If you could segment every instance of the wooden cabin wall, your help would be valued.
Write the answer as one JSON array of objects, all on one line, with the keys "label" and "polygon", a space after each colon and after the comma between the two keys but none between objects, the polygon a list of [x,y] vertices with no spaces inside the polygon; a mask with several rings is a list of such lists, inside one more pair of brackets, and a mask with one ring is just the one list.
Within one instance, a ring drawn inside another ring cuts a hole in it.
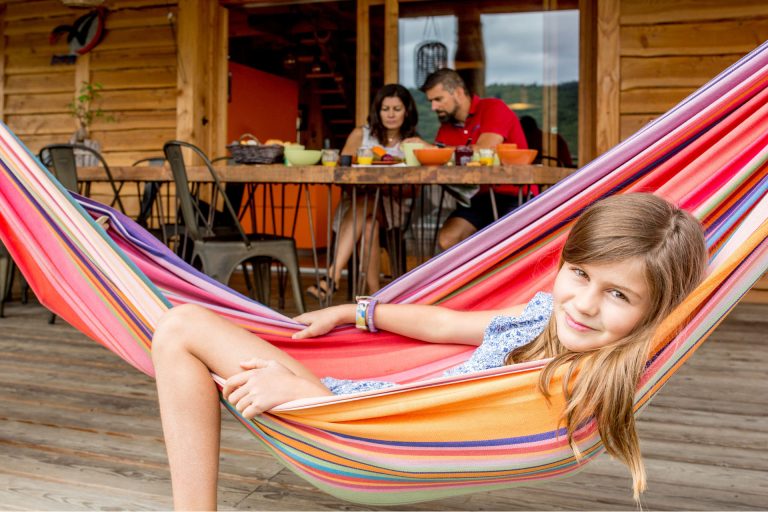
[{"label": "wooden cabin wall", "polygon": [[[619,127],[620,139],[624,140],[648,122],[668,110],[720,72],[768,39],[768,3],[764,0],[620,0],[619,27]],[[768,277],[764,277],[746,297],[747,302],[768,302]]]},{"label": "wooden cabin wall", "polygon": [[649,121],[665,112],[727,67],[768,39],[768,3],[764,0],[621,0],[619,20],[620,28],[620,138],[624,140]]},{"label": "wooden cabin wall", "polygon": [[177,77],[175,28],[170,25],[177,20],[176,2],[153,0],[124,0],[108,2],[107,32],[102,42],[88,54],[79,56],[75,65],[51,65],[52,55],[69,53],[64,36],[54,45],[49,44],[49,35],[52,29],[61,24],[70,24],[89,9],[66,7],[58,0],[7,0],[2,25],[4,39],[4,64],[2,100],[2,117],[11,129],[35,152],[47,143],[68,142],[77,125],[66,106],[73,100],[83,80],[102,84],[101,99],[98,103],[105,115],[96,119],[91,128],[91,137],[99,141],[109,165],[129,165],[137,159],[162,154],[162,143],[176,136]]}]

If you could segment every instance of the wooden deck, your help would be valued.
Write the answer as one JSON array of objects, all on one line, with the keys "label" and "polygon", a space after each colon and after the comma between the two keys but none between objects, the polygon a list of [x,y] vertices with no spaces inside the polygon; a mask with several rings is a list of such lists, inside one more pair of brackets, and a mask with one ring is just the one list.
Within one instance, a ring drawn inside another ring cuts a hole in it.
[{"label": "wooden deck", "polygon": [[[22,305],[17,301],[8,304],[0,329],[0,510],[154,510],[171,508],[170,486],[153,381],[59,320],[54,326],[47,323],[47,311],[35,304]],[[768,305],[741,304],[693,358],[678,373],[641,416],[640,429],[650,488],[643,498],[644,510],[759,510],[768,506]],[[234,419],[224,414],[219,503],[222,509],[251,510],[371,510],[364,507],[344,502],[316,490],[275,461]],[[631,497],[629,475],[622,465],[603,455],[574,477],[533,487],[523,487],[440,500],[390,510],[638,510]]]}]

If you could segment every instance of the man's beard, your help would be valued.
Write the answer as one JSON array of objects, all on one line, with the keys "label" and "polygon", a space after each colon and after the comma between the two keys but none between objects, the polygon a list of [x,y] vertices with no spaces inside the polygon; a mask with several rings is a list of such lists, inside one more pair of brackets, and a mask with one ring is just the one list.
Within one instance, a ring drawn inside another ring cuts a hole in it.
[{"label": "man's beard", "polygon": [[458,107],[456,107],[452,112],[442,111],[435,111],[439,121],[442,123],[459,124],[459,122],[455,117]]}]

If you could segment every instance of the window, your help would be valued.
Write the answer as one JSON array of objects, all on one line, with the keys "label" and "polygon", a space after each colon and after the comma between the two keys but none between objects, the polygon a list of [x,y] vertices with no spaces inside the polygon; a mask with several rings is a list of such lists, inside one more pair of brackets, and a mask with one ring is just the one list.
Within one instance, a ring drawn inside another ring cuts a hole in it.
[{"label": "window", "polygon": [[545,158],[543,163],[551,165],[577,165],[578,127],[579,13],[576,8],[553,11],[493,12],[478,5],[455,4],[453,15],[429,16],[420,15],[410,16],[407,10],[403,9],[399,26],[400,40],[400,82],[410,89],[419,107],[419,132],[426,140],[433,140],[439,125],[416,81],[416,50],[424,41],[439,41],[446,46],[448,66],[460,70],[476,93],[483,97],[497,97],[506,102],[521,119],[531,146],[536,147]]}]

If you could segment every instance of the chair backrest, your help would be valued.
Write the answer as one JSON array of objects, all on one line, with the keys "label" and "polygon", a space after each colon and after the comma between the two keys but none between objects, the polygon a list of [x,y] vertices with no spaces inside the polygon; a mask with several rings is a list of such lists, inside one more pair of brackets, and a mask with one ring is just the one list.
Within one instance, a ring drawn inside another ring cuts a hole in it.
[{"label": "chair backrest", "polygon": [[56,177],[64,187],[73,192],[79,192],[78,188],[77,169],[73,145],[71,144],[51,144],[42,148],[39,153],[39,159],[45,166],[50,168]]},{"label": "chair backrest", "polygon": [[70,191],[78,192],[78,185],[76,152],[81,154],[85,153],[94,157],[104,171],[113,193],[113,199],[109,205],[113,207],[116,203],[121,212],[126,213],[120,197],[120,193],[107,162],[97,150],[83,144],[75,143],[61,143],[44,146],[39,153],[39,159],[44,165],[51,167],[58,180]]},{"label": "chair backrest", "polygon": [[[231,217],[232,225],[236,227],[244,242],[248,244],[249,240],[240,223],[237,214],[225,192],[223,185],[211,162],[202,150],[191,144],[186,142],[174,140],[166,143],[163,148],[166,159],[170,165],[176,187],[176,193],[180,203],[183,220],[190,237],[194,240],[199,240],[213,234],[213,213],[215,209],[215,199],[219,197],[223,200],[225,212]],[[198,156],[208,170],[213,180],[214,192],[214,200],[210,206],[210,216],[203,215],[196,200],[192,196],[183,153],[185,147]]]},{"label": "chair backrest", "polygon": [[[161,182],[146,182],[140,200],[139,213],[136,220],[139,225],[146,228],[148,224],[148,220],[152,215],[153,209],[160,196],[159,193]],[[153,167],[162,167],[165,162],[165,156],[158,156],[143,158],[134,162],[131,166],[146,165]]]}]

